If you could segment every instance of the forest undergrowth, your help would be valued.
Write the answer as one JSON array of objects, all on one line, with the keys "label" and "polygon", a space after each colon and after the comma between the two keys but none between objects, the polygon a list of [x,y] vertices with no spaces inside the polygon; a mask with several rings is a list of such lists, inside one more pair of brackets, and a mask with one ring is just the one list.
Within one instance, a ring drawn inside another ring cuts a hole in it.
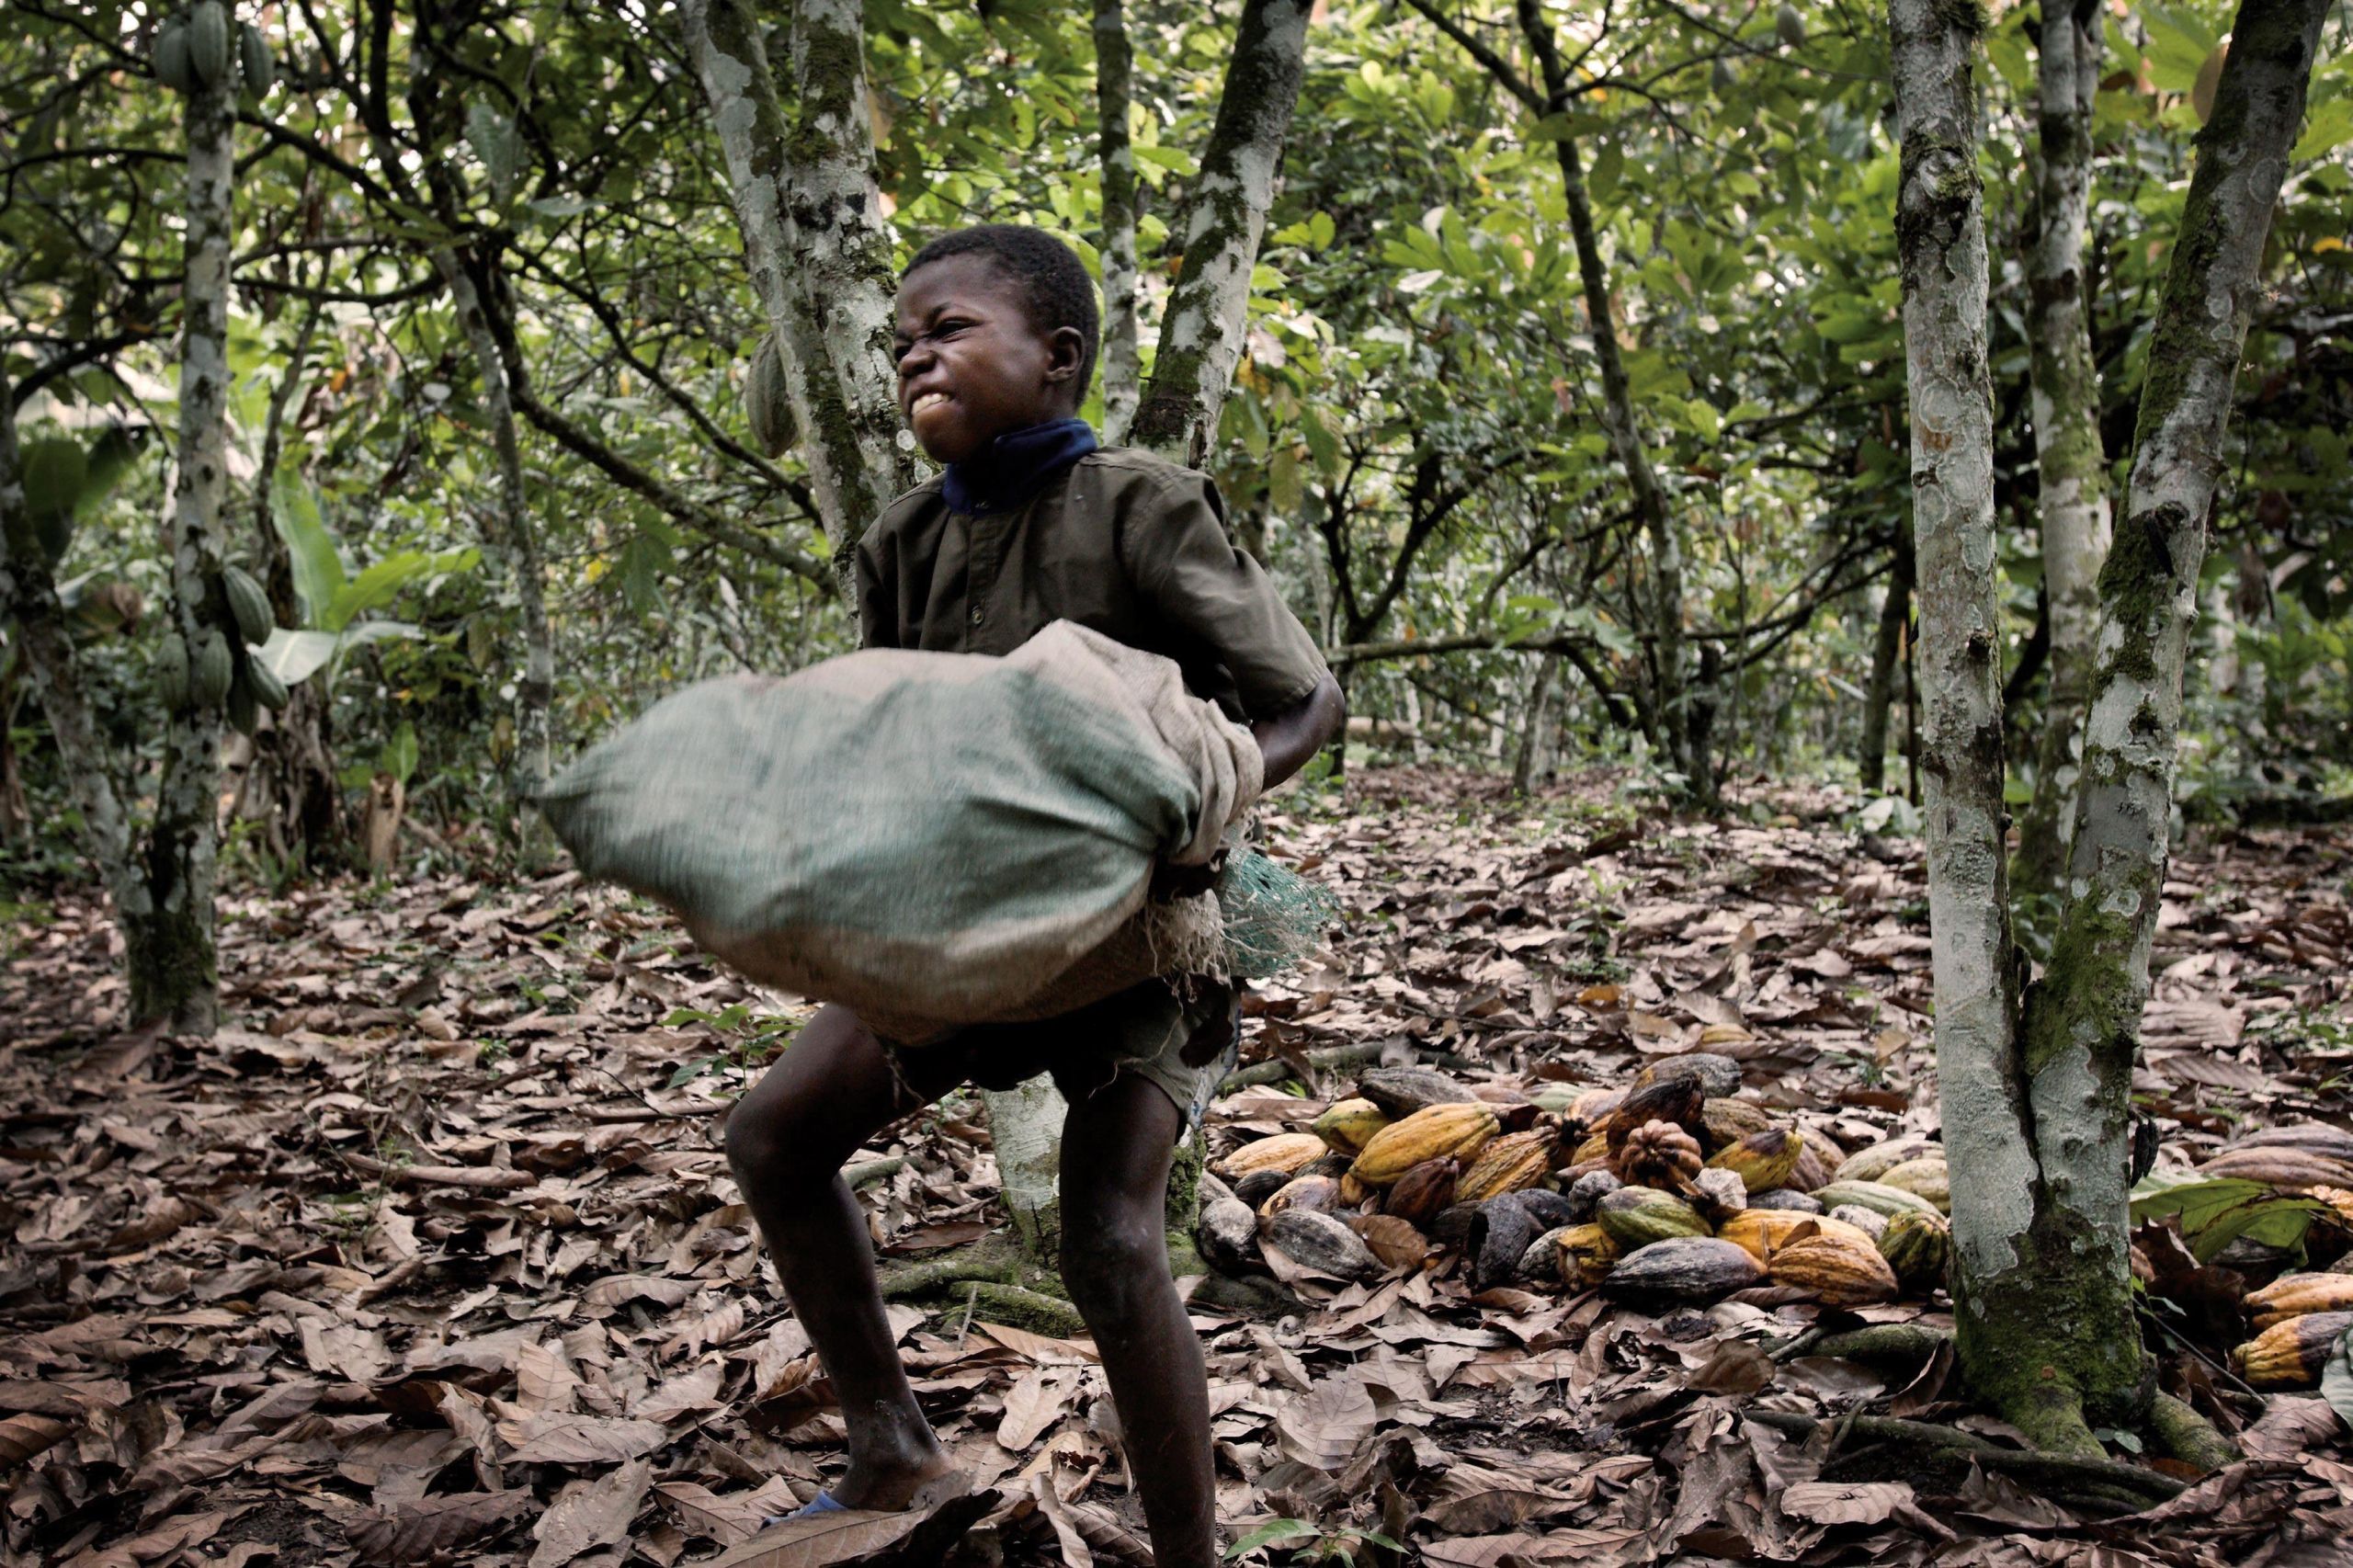
[{"label": "forest undergrowth", "polygon": [[[825,1381],[763,1265],[717,1138],[727,1107],[804,1013],[710,966],[660,911],[561,873],[522,882],[451,874],[223,900],[223,1030],[209,1042],[129,1031],[114,930],[85,893],[14,910],[0,929],[0,1463],[6,1471],[6,1562],[85,1568],[454,1562],[551,1568],[705,1562],[838,1473],[843,1433]],[[2171,1269],[2149,1295],[2165,1388],[2216,1417],[2247,1458],[2203,1480],[2117,1445],[2147,1476],[2134,1512],[2062,1499],[1961,1396],[1947,1353],[1897,1369],[1810,1354],[1814,1331],[1942,1321],[1943,1298],[1838,1312],[1779,1288],[1745,1291],[1711,1308],[1647,1312],[1580,1290],[1472,1290],[1456,1256],[1353,1284],[1295,1282],[1287,1306],[1258,1315],[1196,1304],[1211,1371],[1223,1524],[1256,1561],[1420,1561],[1459,1568],[1525,1562],[2312,1565],[2338,1562],[2353,1522],[2353,1438],[2325,1398],[2251,1392],[2227,1370],[2238,1302],[2217,1265]],[[1371,1062],[1418,1062],[1515,1089],[1622,1082],[1643,1062],[1706,1045],[1741,1062],[1746,1095],[1845,1151],[1937,1126],[1927,910],[1917,840],[1861,831],[1852,798],[1831,790],[1736,790],[1725,821],[1644,817],[1600,774],[1520,801],[1472,775],[1393,768],[1279,798],[1263,817],[1269,849],[1336,889],[1347,916],[1324,961],[1252,999],[1245,1062],[1206,1126],[1211,1153],[1303,1121]],[[2160,1170],[2191,1166],[2248,1125],[2353,1119],[2353,830],[2201,832],[2175,857],[2135,1096],[2161,1134]],[[870,1551],[911,1564],[960,1531],[975,1562],[1143,1562],[1140,1520],[1091,1346],[995,1319],[975,1301],[892,1310],[919,1393],[976,1491],[926,1532],[898,1522],[766,1560],[781,1568]],[[950,1099],[893,1130],[852,1168],[886,1259],[923,1259],[1001,1224],[978,1099]],[[1958,1426],[1979,1448],[1889,1457],[1888,1418]]]}]

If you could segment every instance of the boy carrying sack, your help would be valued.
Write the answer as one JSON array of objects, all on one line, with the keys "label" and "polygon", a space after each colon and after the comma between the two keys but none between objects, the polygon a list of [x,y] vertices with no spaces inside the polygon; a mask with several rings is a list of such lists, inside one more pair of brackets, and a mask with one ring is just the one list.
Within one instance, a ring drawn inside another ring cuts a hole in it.
[{"label": "boy carrying sack", "polygon": [[[1093,286],[1075,253],[1042,230],[993,224],[953,233],[921,250],[901,278],[896,341],[900,403],[916,439],[946,472],[895,501],[859,542],[854,564],[865,646],[1006,656],[1057,619],[1176,662],[1188,690],[1249,723],[1268,789],[1295,774],[1340,728],[1344,704],[1313,642],[1256,563],[1230,542],[1216,492],[1203,476],[1138,450],[1101,448],[1075,413],[1090,381],[1099,331]],[[1201,1351],[1167,1268],[1162,1214],[1171,1157],[1208,1068],[1237,1027],[1231,987],[1152,981],[1045,1021],[974,1026],[916,1047],[889,1044],[847,1006],[826,1005],[727,1119],[727,1156],[793,1306],[837,1392],[849,1442],[847,1474],[802,1512],[911,1507],[951,1471],[895,1356],[862,1214],[839,1168],[875,1132],[970,1079],[995,1088],[1050,1073],[1071,1105],[1062,1142],[1062,1275],[1099,1349],[1159,1563],[1208,1568],[1218,1557],[1207,1391]],[[1188,866],[1161,876],[1165,894],[1201,892],[1209,871]]]}]

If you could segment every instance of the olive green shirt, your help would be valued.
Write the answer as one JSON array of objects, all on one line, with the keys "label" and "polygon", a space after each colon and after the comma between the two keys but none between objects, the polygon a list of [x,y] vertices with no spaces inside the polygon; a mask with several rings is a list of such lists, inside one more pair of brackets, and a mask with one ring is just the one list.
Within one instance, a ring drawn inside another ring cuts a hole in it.
[{"label": "olive green shirt", "polygon": [[856,550],[855,579],[864,646],[1005,655],[1055,619],[1067,619],[1178,664],[1188,688],[1238,718],[1264,720],[1303,699],[1326,672],[1319,649],[1258,563],[1231,541],[1217,490],[1205,476],[1139,449],[1113,448],[1092,450],[1017,506],[971,516],[950,510],[937,478],[898,498],[869,529]]}]

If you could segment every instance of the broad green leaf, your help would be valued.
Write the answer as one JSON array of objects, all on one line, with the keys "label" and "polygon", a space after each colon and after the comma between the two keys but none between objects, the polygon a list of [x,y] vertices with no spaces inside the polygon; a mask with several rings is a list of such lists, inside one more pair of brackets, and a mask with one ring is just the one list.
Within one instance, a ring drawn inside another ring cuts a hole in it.
[{"label": "broad green leaf", "polygon": [[417,738],[413,725],[404,722],[387,742],[380,754],[379,767],[404,785],[412,778],[417,764],[419,753]]},{"label": "broad green leaf", "polygon": [[296,590],[307,623],[320,627],[328,606],[347,583],[347,574],[335,542],[322,518],[313,489],[294,473],[281,468],[274,482],[271,514],[276,528],[290,552]]},{"label": "broad green leaf", "polygon": [[340,631],[362,614],[374,610],[391,600],[410,585],[424,578],[471,570],[479,561],[479,551],[472,547],[431,553],[412,550],[394,552],[371,564],[335,594],[320,621],[324,630]]},{"label": "broad green leaf", "polygon": [[2353,139],[2353,98],[2338,97],[2319,105],[2311,113],[2303,134],[2290,153],[2291,160],[2301,162],[2320,158]]},{"label": "broad green leaf", "polygon": [[414,640],[424,636],[421,629],[410,623],[371,619],[336,633],[310,630],[275,629],[256,656],[290,687],[327,666],[352,650],[373,641]]}]

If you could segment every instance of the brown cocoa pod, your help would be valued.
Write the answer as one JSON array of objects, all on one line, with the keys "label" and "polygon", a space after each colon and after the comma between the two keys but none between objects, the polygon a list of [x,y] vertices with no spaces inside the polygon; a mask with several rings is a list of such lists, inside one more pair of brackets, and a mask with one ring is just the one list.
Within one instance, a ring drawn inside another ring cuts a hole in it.
[{"label": "brown cocoa pod", "polygon": [[1382,1202],[1382,1212],[1399,1217],[1427,1231],[1441,1210],[1452,1204],[1460,1170],[1460,1163],[1450,1157],[1426,1161],[1413,1167],[1389,1189]]},{"label": "brown cocoa pod", "polygon": [[1614,1156],[1636,1130],[1654,1120],[1667,1122],[1694,1132],[1704,1125],[1701,1115],[1706,1096],[1702,1085],[1695,1078],[1667,1078],[1630,1092],[1600,1128],[1607,1137],[1608,1146]]},{"label": "brown cocoa pod", "polygon": [[1245,1204],[1255,1210],[1291,1179],[1290,1173],[1283,1169],[1268,1167],[1252,1171],[1241,1176],[1233,1183],[1233,1194]]}]

